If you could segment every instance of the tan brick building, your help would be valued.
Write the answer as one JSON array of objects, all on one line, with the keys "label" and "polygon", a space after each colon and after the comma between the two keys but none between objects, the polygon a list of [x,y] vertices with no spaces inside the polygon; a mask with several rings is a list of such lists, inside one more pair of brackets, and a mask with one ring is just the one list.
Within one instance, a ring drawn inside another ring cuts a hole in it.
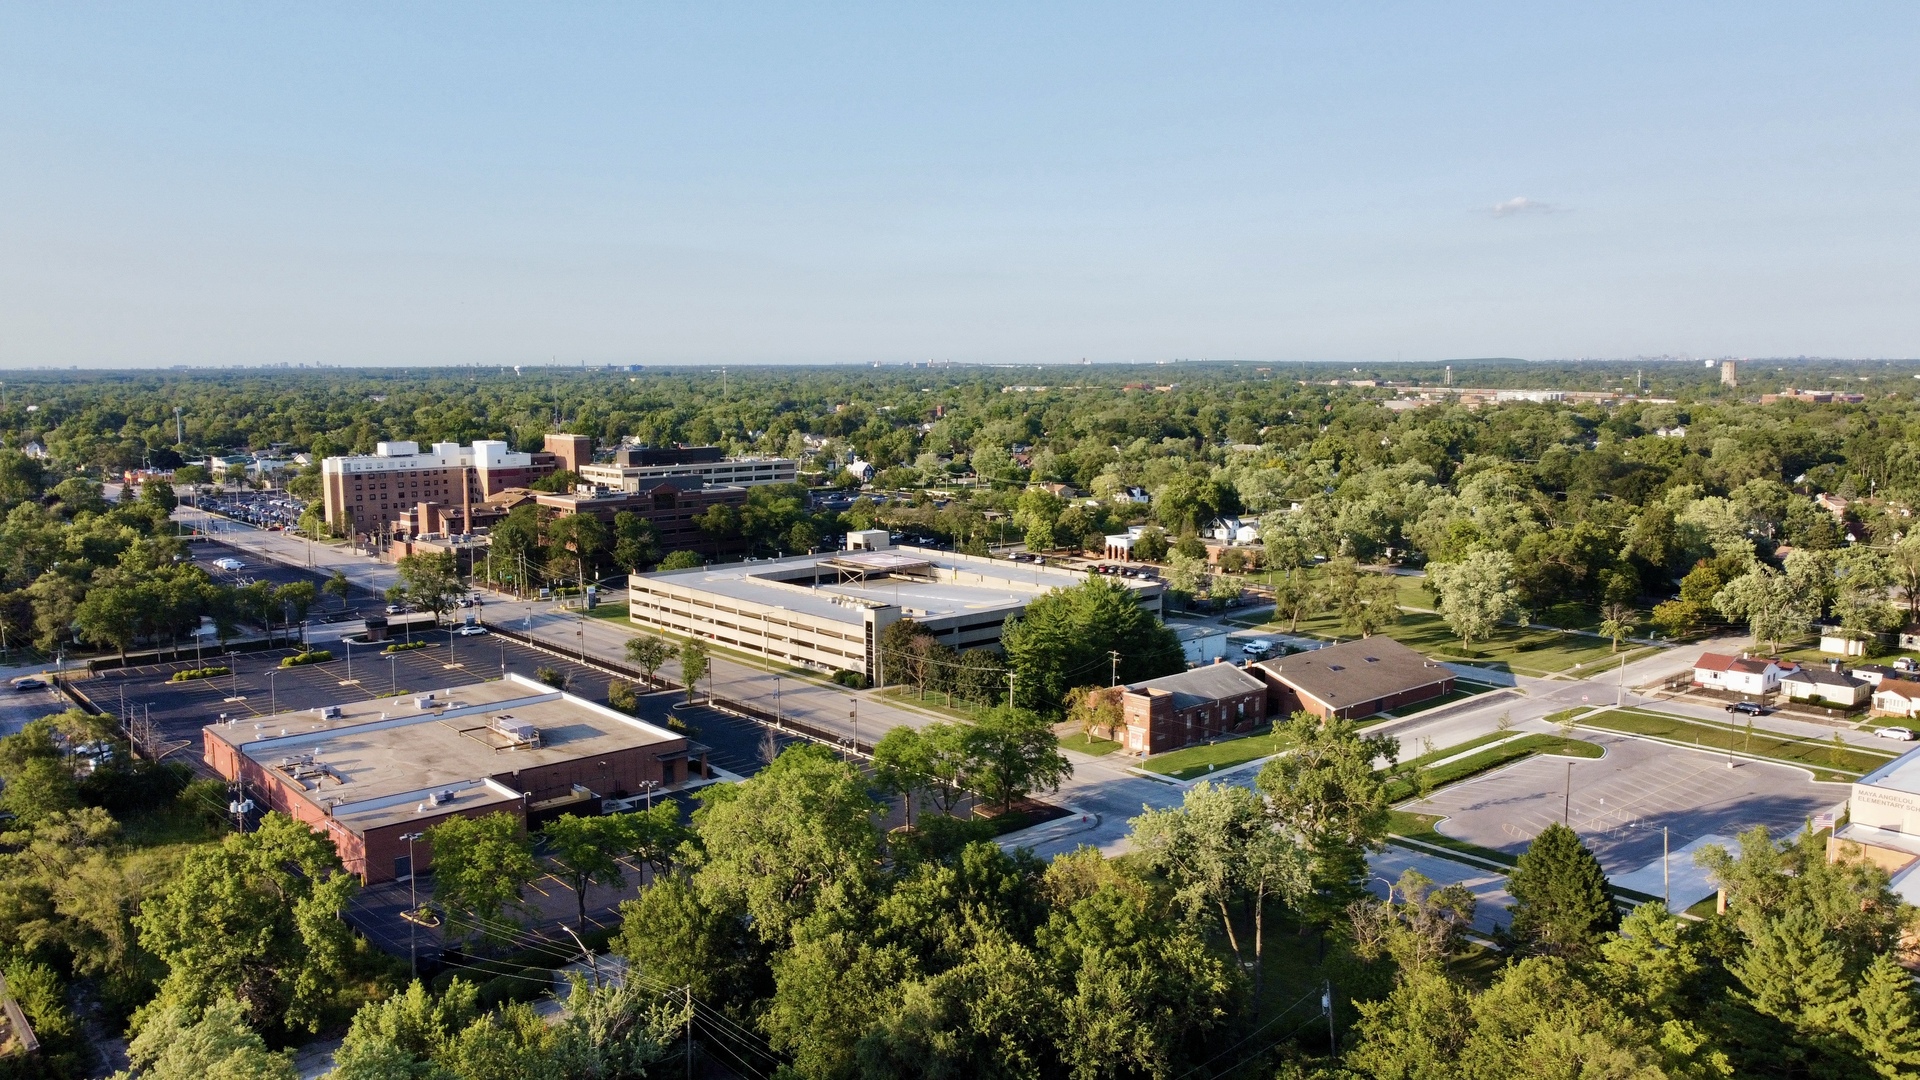
[{"label": "tan brick building", "polygon": [[559,469],[561,460],[551,452],[511,452],[503,441],[476,440],[471,447],[442,442],[423,452],[414,441],[380,442],[374,454],[326,458],[322,463],[323,505],[329,526],[358,538],[372,538],[391,531],[391,523],[400,512],[428,502],[461,509],[463,518],[470,518],[472,506],[510,488],[524,488]]}]

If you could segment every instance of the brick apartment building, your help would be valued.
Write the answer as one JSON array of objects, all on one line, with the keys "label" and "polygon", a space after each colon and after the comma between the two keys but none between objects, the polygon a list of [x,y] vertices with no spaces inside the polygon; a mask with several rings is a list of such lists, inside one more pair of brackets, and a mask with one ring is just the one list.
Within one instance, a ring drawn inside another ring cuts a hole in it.
[{"label": "brick apartment building", "polygon": [[1125,730],[1123,745],[1128,752],[1145,755],[1159,753],[1220,735],[1250,731],[1267,717],[1268,690],[1265,682],[1233,664],[1221,662],[1162,677],[1126,685],[1121,701]]},{"label": "brick apartment building", "polygon": [[537,494],[536,503],[543,511],[559,518],[578,513],[590,514],[610,525],[618,513],[633,512],[653,524],[662,553],[687,549],[714,557],[746,551],[745,541],[737,537],[716,539],[698,527],[697,519],[714,505],[744,506],[749,491],[743,486],[706,486],[698,475],[651,480],[642,491],[599,490],[562,494]]},{"label": "brick apartment building", "polygon": [[[423,453],[414,441],[379,442],[375,454],[326,458],[322,463],[322,488],[326,519],[330,527],[368,538],[392,531],[391,524],[397,514],[425,502],[461,508],[463,518],[472,518],[472,506],[511,488],[525,488],[561,467],[561,457],[546,451],[527,453],[509,451],[505,442],[477,439],[471,447],[441,442]],[[570,449],[569,436],[549,436]]]}]

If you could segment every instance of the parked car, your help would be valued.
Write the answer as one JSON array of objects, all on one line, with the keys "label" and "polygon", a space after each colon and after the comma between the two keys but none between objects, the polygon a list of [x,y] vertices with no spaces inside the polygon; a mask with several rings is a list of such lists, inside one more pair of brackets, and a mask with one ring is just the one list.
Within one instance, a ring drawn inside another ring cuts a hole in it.
[{"label": "parked car", "polygon": [[1768,714],[1770,710],[1756,702],[1748,701],[1738,701],[1726,707],[1729,712],[1747,715],[1759,716]]},{"label": "parked car", "polygon": [[456,631],[457,636],[467,637],[484,635],[488,633],[488,629],[482,626],[469,624],[461,627]]},{"label": "parked car", "polygon": [[388,603],[385,608],[386,615],[395,615],[402,614],[405,610],[403,605],[395,603]]},{"label": "parked car", "polygon": [[1274,642],[1263,639],[1257,639],[1244,644],[1242,650],[1244,654],[1250,657],[1264,657],[1271,653],[1274,647]]},{"label": "parked car", "polygon": [[49,684],[45,680],[32,676],[25,676],[13,679],[11,685],[15,691],[25,691],[46,688]]},{"label": "parked car", "polygon": [[1875,732],[1876,736],[1899,741],[1914,741],[1917,737],[1915,732],[1908,727],[1891,726],[1879,728]]}]

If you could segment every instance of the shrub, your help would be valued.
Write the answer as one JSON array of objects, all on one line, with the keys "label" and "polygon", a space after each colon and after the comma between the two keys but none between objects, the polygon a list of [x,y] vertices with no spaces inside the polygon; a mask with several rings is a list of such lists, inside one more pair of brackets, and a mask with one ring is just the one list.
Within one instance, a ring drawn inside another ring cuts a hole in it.
[{"label": "shrub", "polygon": [[636,711],[638,703],[634,685],[623,680],[615,679],[610,682],[608,690],[608,702],[610,706],[625,712],[632,713]]},{"label": "shrub", "polygon": [[290,668],[309,664],[329,662],[334,658],[330,650],[310,650],[294,655],[283,658],[280,662],[280,668]]},{"label": "shrub", "polygon": [[429,647],[430,643],[426,641],[393,642],[383,650],[383,654],[396,654],[407,651]]},{"label": "shrub", "polygon": [[686,722],[678,715],[670,712],[667,721],[667,725],[669,729],[685,734],[691,734],[692,730]]},{"label": "shrub", "polygon": [[846,669],[836,669],[830,676],[831,681],[837,684],[857,690],[867,688],[867,678],[861,673]]},{"label": "shrub", "polygon": [[535,677],[540,682],[558,690],[564,690],[569,682],[568,674],[555,668],[542,666],[537,669]]},{"label": "shrub", "polygon": [[177,672],[170,677],[169,681],[175,683],[225,676],[232,673],[231,668],[224,666],[211,666],[199,668],[188,669]]}]

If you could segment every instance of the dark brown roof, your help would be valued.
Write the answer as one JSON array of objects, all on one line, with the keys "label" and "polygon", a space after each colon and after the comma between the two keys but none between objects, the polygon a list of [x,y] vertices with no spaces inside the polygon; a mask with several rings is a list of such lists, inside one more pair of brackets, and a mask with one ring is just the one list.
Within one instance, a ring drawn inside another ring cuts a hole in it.
[{"label": "dark brown roof", "polygon": [[1454,677],[1452,671],[1392,639],[1378,636],[1266,661],[1255,665],[1277,680],[1338,710],[1441,682]]}]

